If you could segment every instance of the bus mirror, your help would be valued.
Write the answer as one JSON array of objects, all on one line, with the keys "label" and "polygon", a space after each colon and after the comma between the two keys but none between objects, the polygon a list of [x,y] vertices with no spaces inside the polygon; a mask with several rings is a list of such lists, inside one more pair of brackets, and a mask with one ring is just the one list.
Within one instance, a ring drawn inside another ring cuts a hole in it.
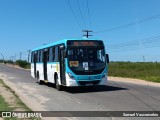
[{"label": "bus mirror", "polygon": [[107,63],[109,63],[109,55],[107,53],[106,56]]}]

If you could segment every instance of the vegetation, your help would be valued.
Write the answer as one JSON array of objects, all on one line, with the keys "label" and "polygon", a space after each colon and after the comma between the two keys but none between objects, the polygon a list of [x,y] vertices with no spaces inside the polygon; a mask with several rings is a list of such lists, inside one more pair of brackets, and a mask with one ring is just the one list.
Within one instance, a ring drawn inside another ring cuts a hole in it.
[{"label": "vegetation", "polygon": [[[0,111],[13,111],[13,108],[10,107],[8,103],[4,100],[4,99],[0,94]],[[16,118],[5,118],[5,120],[16,120]]]},{"label": "vegetation", "polygon": [[30,69],[30,63],[29,63],[25,60],[18,60],[14,62],[15,61],[9,60],[0,60],[0,63],[10,64],[14,64],[18,65],[18,66],[26,69]]},{"label": "vegetation", "polygon": [[14,63],[16,64],[23,68],[29,69],[30,67],[30,63],[26,62],[28,61],[22,60],[18,60]]},{"label": "vegetation", "polygon": [[122,77],[134,78],[141,79],[154,82],[159,82],[160,84],[160,63],[156,62],[110,62],[109,65],[109,69],[108,74],[109,76]]},{"label": "vegetation", "polygon": [[[3,82],[4,81],[0,79],[0,87],[5,87],[7,91],[10,91],[13,95],[15,99],[15,102],[13,106],[13,104],[11,105],[10,103],[6,102],[2,95],[0,93],[0,111],[6,111],[10,112],[14,111],[18,109],[21,109],[23,111],[27,111],[31,112],[32,110],[25,105],[19,98],[12,89]],[[20,118],[15,118],[17,117],[13,118],[6,118],[3,120],[17,120]],[[31,117],[26,119],[36,120],[40,120],[42,119],[38,118]]]},{"label": "vegetation", "polygon": [[0,111],[11,111],[12,110],[9,106],[7,102],[6,103],[4,99],[0,94]]}]

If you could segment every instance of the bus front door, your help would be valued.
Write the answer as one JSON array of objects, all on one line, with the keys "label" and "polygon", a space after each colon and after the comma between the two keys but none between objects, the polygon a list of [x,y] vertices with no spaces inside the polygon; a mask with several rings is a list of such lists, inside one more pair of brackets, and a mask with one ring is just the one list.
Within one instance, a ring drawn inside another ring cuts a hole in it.
[{"label": "bus front door", "polygon": [[44,80],[48,80],[47,75],[47,65],[48,57],[48,53],[49,52],[45,51],[43,53],[43,70],[44,76]]},{"label": "bus front door", "polygon": [[65,70],[65,65],[64,52],[64,47],[63,46],[61,47],[60,45],[60,75],[61,83],[64,85],[66,85]]}]

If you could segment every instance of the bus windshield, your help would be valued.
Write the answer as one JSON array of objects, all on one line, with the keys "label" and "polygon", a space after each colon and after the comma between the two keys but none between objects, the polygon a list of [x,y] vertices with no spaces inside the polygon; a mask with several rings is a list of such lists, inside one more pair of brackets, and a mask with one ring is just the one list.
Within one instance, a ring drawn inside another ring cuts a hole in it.
[{"label": "bus windshield", "polygon": [[94,73],[99,71],[100,73],[104,69],[106,64],[105,63],[105,51],[103,46],[99,47],[92,47],[88,46],[84,47],[80,46],[74,46],[76,47],[72,47],[68,49],[68,65],[70,69],[74,72],[78,74],[82,73],[83,74],[85,72],[93,73],[94,71]]}]

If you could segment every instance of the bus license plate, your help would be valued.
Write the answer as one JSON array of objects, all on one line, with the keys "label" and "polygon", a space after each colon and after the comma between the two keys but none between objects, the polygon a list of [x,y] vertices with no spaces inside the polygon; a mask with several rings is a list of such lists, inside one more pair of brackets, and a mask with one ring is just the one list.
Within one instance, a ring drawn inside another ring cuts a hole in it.
[{"label": "bus license plate", "polygon": [[84,84],[87,86],[93,86],[93,83],[87,83],[89,84]]}]

